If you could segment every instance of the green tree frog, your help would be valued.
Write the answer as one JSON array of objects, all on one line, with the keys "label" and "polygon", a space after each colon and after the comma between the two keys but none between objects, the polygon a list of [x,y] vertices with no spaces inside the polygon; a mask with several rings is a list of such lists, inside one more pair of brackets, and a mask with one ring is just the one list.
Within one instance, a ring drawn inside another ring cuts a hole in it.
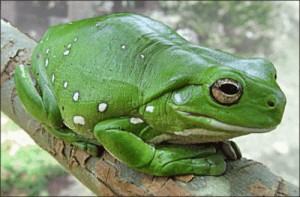
[{"label": "green tree frog", "polygon": [[34,80],[32,80],[29,68],[24,65],[17,66],[14,75],[16,89],[20,99],[27,112],[42,124],[53,135],[86,151],[93,155],[97,155],[97,147],[102,146],[116,158],[130,167],[148,174],[159,176],[166,176],[186,174],[209,175],[221,175],[226,171],[226,159],[237,159],[241,157],[238,147],[229,139],[251,133],[261,133],[273,130],[281,121],[286,102],[285,96],[276,82],[276,70],[270,61],[260,58],[247,59],[221,51],[198,46],[191,44],[166,25],[144,16],[128,13],[118,13],[91,18],[51,27],[43,37],[33,52],[31,64]]}]

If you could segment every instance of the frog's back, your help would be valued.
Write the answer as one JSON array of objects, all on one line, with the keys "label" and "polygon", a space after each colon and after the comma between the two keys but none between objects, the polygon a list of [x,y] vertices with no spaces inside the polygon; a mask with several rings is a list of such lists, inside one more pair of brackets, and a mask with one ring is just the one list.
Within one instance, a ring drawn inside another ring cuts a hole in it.
[{"label": "frog's back", "polygon": [[[101,120],[124,115],[134,114],[143,103],[143,92],[141,84],[151,66],[149,62],[150,54],[158,53],[166,47],[186,42],[185,40],[176,34],[168,27],[148,18],[132,14],[113,14],[79,21],[72,23],[55,26],[49,29],[42,39],[33,56],[32,67],[43,67],[48,77],[50,87],[53,91],[58,102],[65,124],[72,129],[81,133],[85,133],[93,128],[94,125]],[[36,63],[38,55],[42,56],[42,63]]]}]

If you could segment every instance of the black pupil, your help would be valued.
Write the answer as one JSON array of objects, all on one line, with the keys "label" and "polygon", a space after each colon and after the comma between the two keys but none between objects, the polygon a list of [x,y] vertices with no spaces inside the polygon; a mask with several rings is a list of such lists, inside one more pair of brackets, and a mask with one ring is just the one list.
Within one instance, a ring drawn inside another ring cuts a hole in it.
[{"label": "black pupil", "polygon": [[237,86],[229,83],[227,84],[222,84],[219,88],[221,91],[228,95],[233,95],[237,93],[238,93],[239,89]]}]

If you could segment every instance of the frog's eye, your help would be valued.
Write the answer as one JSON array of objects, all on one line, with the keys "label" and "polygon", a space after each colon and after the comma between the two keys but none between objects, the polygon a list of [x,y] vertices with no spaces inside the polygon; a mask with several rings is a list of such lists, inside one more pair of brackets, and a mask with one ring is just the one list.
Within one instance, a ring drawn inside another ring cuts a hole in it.
[{"label": "frog's eye", "polygon": [[235,80],[228,78],[224,78],[217,80],[211,87],[211,97],[218,103],[222,105],[231,105],[237,103],[241,96],[243,91],[243,89],[240,83]]}]

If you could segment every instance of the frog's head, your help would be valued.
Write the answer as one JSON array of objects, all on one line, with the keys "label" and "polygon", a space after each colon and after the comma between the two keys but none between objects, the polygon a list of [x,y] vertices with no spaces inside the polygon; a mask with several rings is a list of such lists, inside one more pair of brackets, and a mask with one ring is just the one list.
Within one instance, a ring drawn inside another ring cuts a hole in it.
[{"label": "frog's head", "polygon": [[265,59],[237,59],[222,63],[218,62],[218,64],[207,68],[201,79],[174,91],[169,102],[171,109],[176,114],[177,120],[182,125],[177,128],[184,127],[183,131],[177,132],[175,134],[184,135],[213,135],[218,132],[230,134],[225,136],[221,134],[220,138],[229,138],[246,134],[267,132],[273,130],[281,122],[286,102],[285,96],[276,82],[276,71],[272,63],[266,60]]}]

